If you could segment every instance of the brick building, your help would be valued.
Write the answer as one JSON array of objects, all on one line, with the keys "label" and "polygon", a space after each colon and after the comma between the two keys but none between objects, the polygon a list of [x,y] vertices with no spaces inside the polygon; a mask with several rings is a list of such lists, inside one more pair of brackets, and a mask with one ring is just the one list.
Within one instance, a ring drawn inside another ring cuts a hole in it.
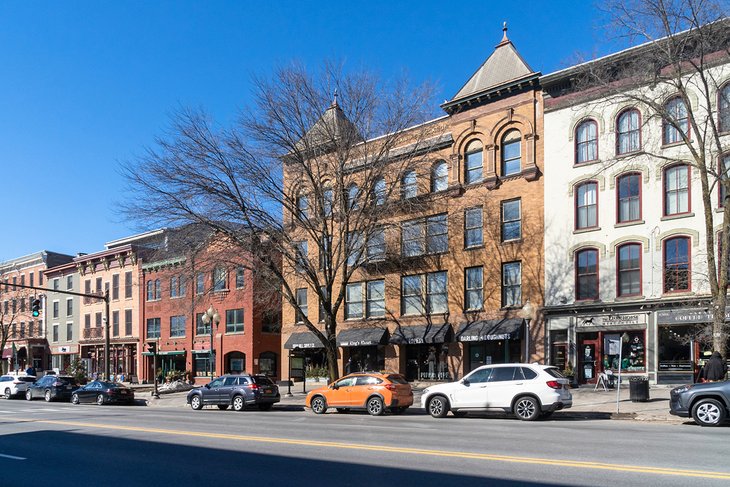
[{"label": "brick building", "polygon": [[[542,359],[544,354],[543,326],[539,311],[528,314],[532,324],[528,327],[522,308],[528,300],[537,311],[542,304],[543,274],[542,92],[538,84],[539,74],[525,64],[504,30],[504,37],[489,57],[451,100],[441,105],[447,115],[413,129],[430,132],[428,138],[419,142],[420,162],[403,172],[399,169],[387,171],[381,185],[398,189],[389,193],[391,201],[372,203],[390,205],[379,236],[367,242],[366,262],[353,264],[358,267],[348,282],[345,301],[337,317],[338,366],[341,373],[362,369],[383,369],[401,372],[410,380],[447,380],[460,377],[482,364]],[[324,324],[317,318],[317,295],[296,273],[285,270],[290,288],[296,289],[298,309],[285,301],[282,308],[284,377],[291,366],[291,377],[302,377],[304,369],[322,367],[324,359],[322,344],[303,324],[302,313],[323,330]],[[334,119],[342,127],[347,121],[336,103],[322,116],[322,123]],[[299,192],[308,190],[297,186],[297,175],[290,172],[285,164],[285,187]],[[303,250],[318,248],[311,238],[302,237]],[[289,195],[304,210],[309,202],[301,203],[302,196]],[[359,194],[348,187],[343,198]]]}]

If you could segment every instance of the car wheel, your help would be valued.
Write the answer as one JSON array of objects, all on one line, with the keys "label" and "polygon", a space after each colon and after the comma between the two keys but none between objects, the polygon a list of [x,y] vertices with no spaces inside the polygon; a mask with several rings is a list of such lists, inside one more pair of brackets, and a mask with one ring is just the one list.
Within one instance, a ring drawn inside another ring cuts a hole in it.
[{"label": "car wheel", "polygon": [[26,400],[31,401],[32,399],[32,392],[29,390],[27,390],[25,396]]},{"label": "car wheel", "polygon": [[245,402],[243,396],[239,395],[238,395],[233,398],[233,410],[238,412],[242,411],[245,407]]},{"label": "car wheel", "polygon": [[46,390],[44,396],[45,401],[47,402],[51,402],[52,399],[51,392],[50,390]]},{"label": "car wheel", "polygon": [[467,412],[458,410],[455,411],[451,410],[452,414],[456,417],[465,417],[467,414]]},{"label": "car wheel", "polygon": [[312,410],[315,414],[324,414],[327,410],[327,406],[324,397],[320,396],[315,396],[311,401],[310,406]]},{"label": "car wheel", "polygon": [[374,396],[367,400],[367,409],[369,414],[373,416],[382,416],[385,410],[384,406],[383,401],[380,397]]},{"label": "car wheel", "polygon": [[80,401],[79,400],[78,394],[73,393],[71,397],[71,403],[74,404],[79,404]]},{"label": "car wheel", "polygon": [[441,396],[434,396],[428,401],[427,408],[428,411],[431,416],[437,418],[441,418],[445,417],[449,410],[448,402],[445,397]]},{"label": "car wheel", "polygon": [[221,410],[227,410],[229,407],[229,405],[227,404],[220,404],[216,406]]},{"label": "car wheel", "polygon": [[532,421],[538,418],[540,414],[540,407],[538,402],[535,398],[528,396],[524,396],[517,399],[514,405],[513,410],[514,415],[521,420],[526,421]]},{"label": "car wheel", "polygon": [[11,399],[11,392],[10,388],[6,388],[4,392],[4,395],[6,399]]},{"label": "car wheel", "polygon": [[202,409],[203,405],[202,399],[200,395],[193,395],[190,400],[190,404],[192,409],[194,410],[198,410]]},{"label": "car wheel", "polygon": [[715,399],[701,399],[692,407],[692,416],[695,422],[701,426],[717,426],[723,423],[726,417],[726,413],[724,405]]},{"label": "car wheel", "polygon": [[104,395],[102,394],[98,394],[96,399],[96,403],[99,405],[103,405],[105,402]]},{"label": "car wheel", "polygon": [[260,411],[268,411],[272,409],[273,405],[273,403],[262,403],[257,406]]},{"label": "car wheel", "polygon": [[406,407],[393,407],[390,409],[391,413],[395,414],[397,415],[402,414],[408,409],[407,405]]}]

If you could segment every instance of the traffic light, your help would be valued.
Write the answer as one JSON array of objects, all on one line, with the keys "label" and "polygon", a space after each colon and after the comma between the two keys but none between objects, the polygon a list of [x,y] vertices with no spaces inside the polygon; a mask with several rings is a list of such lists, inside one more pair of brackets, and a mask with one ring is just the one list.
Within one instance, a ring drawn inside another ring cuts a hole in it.
[{"label": "traffic light", "polygon": [[39,317],[41,312],[41,302],[39,299],[35,298],[36,299],[33,299],[31,308],[33,317]]},{"label": "traffic light", "polygon": [[157,353],[156,352],[156,343],[154,342],[152,342],[147,344],[148,351],[153,354]]}]

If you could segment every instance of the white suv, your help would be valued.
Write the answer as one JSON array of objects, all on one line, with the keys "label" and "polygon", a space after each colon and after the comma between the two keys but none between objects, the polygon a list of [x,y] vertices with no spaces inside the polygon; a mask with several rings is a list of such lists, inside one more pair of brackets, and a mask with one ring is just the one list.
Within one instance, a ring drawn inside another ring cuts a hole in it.
[{"label": "white suv", "polygon": [[502,411],[513,414],[521,420],[531,421],[541,417],[546,418],[557,410],[572,407],[572,396],[568,388],[569,380],[564,377],[556,367],[533,364],[496,364],[479,367],[459,381],[431,386],[424,390],[421,399],[421,405],[434,417],[445,417],[449,410],[456,416],[461,416],[470,411]]},{"label": "white suv", "polygon": [[14,397],[12,396],[24,395],[30,384],[36,381],[36,377],[33,376],[23,375],[8,374],[0,376],[0,395],[3,395],[7,399]]}]

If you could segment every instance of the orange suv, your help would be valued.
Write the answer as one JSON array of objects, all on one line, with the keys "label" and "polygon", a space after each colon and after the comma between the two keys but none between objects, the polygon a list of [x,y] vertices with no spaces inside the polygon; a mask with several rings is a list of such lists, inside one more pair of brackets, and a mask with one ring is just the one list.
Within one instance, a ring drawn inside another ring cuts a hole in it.
[{"label": "orange suv", "polygon": [[383,414],[387,407],[393,414],[401,414],[413,404],[413,393],[410,385],[403,376],[396,374],[369,372],[362,372],[348,375],[332,383],[328,387],[313,390],[307,395],[306,404],[315,414],[324,414],[330,406],[336,408],[338,412],[344,413],[352,409],[366,409],[371,415],[378,416]]}]

